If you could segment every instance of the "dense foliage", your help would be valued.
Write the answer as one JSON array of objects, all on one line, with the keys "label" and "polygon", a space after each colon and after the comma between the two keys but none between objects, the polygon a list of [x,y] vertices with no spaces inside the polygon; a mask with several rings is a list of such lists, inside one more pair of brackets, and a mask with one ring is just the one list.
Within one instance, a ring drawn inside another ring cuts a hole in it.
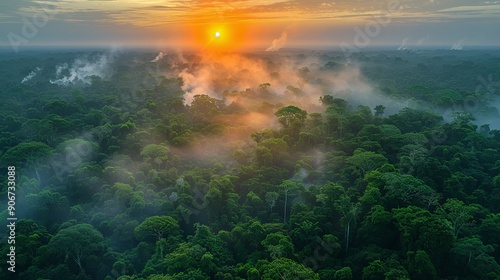
[{"label": "dense foliage", "polygon": [[[35,53],[9,60],[1,56],[0,161],[5,174],[6,166],[15,165],[17,170],[17,262],[15,274],[8,272],[3,264],[0,269],[0,279],[149,279],[364,279],[500,279],[500,131],[474,119],[489,119],[491,126],[498,124],[498,114],[493,103],[499,93],[482,86],[476,77],[499,77],[499,56],[480,54],[459,57],[439,53],[430,55],[379,53],[355,54],[362,71],[394,105],[413,97],[409,105],[394,112],[389,103],[369,104],[326,90],[317,102],[322,112],[309,112],[299,105],[272,98],[251,108],[203,95],[196,95],[188,105],[184,101],[183,80],[177,77],[150,75],[150,63],[132,64],[132,60],[147,57],[143,52],[123,54],[111,77],[104,79],[94,76],[89,84],[65,86],[50,83],[49,71],[61,62],[81,54],[63,53]],[[341,62],[340,53],[320,54],[324,62],[321,71],[334,73],[350,66]],[[224,93],[226,97],[264,95],[272,83],[263,82],[252,89]],[[266,118],[275,124],[256,130],[245,116]],[[44,65],[37,77],[26,83],[19,82],[37,65]],[[2,257],[8,253],[7,234],[2,232]],[[471,112],[465,104],[468,100],[480,100]],[[6,184],[2,184],[2,206],[6,204]],[[451,109],[453,113],[442,117],[439,113]],[[426,104],[435,111],[411,104]],[[290,85],[289,94],[300,94]],[[1,220],[6,220],[7,212],[2,209]],[[7,65],[19,65],[14,71]],[[480,99],[487,92],[489,100]]]}]

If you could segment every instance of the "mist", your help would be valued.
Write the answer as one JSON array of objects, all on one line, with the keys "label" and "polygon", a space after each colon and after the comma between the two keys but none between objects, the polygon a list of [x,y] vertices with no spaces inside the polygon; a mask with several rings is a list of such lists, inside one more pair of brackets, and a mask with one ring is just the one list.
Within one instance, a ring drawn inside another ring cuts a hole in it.
[{"label": "mist", "polygon": [[286,105],[295,105],[312,112],[320,112],[322,108],[319,99],[323,95],[329,94],[359,102],[373,99],[375,94],[374,87],[363,76],[358,67],[352,65],[348,66],[341,66],[333,72],[324,68],[325,63],[316,55],[305,56],[295,53],[275,52],[271,55],[256,55],[228,54],[224,55],[204,54],[196,56],[189,64],[191,66],[180,69],[178,76],[183,79],[184,84],[182,88],[185,93],[184,97],[186,104],[190,104],[195,95],[207,95],[213,98],[224,100],[227,105],[236,104],[246,109],[258,106],[263,102]]}]

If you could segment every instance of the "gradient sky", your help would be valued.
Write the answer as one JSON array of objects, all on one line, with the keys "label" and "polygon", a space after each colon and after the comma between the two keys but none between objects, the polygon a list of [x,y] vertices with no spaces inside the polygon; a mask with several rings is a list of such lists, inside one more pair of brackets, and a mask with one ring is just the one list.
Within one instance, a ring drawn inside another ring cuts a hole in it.
[{"label": "gradient sky", "polygon": [[[260,0],[214,1],[206,0],[172,1],[151,0],[147,1],[123,0],[63,0],[59,1],[19,0],[2,0],[0,4],[0,45],[9,46],[12,39],[22,40],[22,45],[34,46],[39,45],[131,45],[183,47],[188,46],[201,46],[207,43],[214,32],[221,30],[226,44],[244,48],[268,48],[273,40],[279,38],[283,32],[287,33],[286,47],[310,47],[333,48],[339,44],[356,45],[360,30],[368,36],[368,45],[401,45],[410,48],[427,45],[437,45],[450,48],[454,45],[472,48],[479,45],[500,46],[500,1],[448,0],[341,0],[330,1],[306,0],[290,0],[264,1]],[[35,32],[26,28],[27,22],[39,24]],[[384,26],[374,23],[377,17],[391,23]],[[367,26],[372,28],[372,34],[364,31]]]}]

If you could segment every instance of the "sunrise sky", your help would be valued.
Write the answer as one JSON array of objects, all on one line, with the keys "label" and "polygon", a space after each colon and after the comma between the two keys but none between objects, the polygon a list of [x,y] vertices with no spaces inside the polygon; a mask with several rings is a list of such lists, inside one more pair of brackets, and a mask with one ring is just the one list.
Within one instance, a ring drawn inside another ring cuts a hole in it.
[{"label": "sunrise sky", "polygon": [[[22,41],[22,46],[53,45],[130,45],[160,47],[187,47],[202,48],[218,44],[222,48],[235,49],[252,48],[265,49],[285,33],[286,37],[283,43],[288,47],[334,48],[342,43],[354,45],[358,31],[374,23],[376,19],[391,22],[384,26],[372,27],[373,34],[369,36],[369,45],[390,45],[412,47],[430,45],[450,48],[457,44],[465,48],[482,45],[500,46],[500,1],[448,0],[410,0],[406,1],[382,0],[338,0],[329,2],[316,0],[264,1],[260,0],[220,1],[199,0],[183,1],[152,0],[148,1],[124,0],[72,0],[50,1],[24,0],[3,0],[0,4],[0,45],[9,46],[14,38]],[[27,22],[33,23],[39,23],[35,33],[25,29]],[[215,38],[215,32],[220,32],[221,37]]]}]

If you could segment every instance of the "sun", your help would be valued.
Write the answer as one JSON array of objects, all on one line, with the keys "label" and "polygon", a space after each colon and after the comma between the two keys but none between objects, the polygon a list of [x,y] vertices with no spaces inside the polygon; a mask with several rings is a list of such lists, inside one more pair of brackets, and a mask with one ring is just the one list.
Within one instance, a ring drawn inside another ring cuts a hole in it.
[{"label": "sun", "polygon": [[216,38],[219,38],[221,36],[220,32],[215,32],[215,34],[214,34]]}]

